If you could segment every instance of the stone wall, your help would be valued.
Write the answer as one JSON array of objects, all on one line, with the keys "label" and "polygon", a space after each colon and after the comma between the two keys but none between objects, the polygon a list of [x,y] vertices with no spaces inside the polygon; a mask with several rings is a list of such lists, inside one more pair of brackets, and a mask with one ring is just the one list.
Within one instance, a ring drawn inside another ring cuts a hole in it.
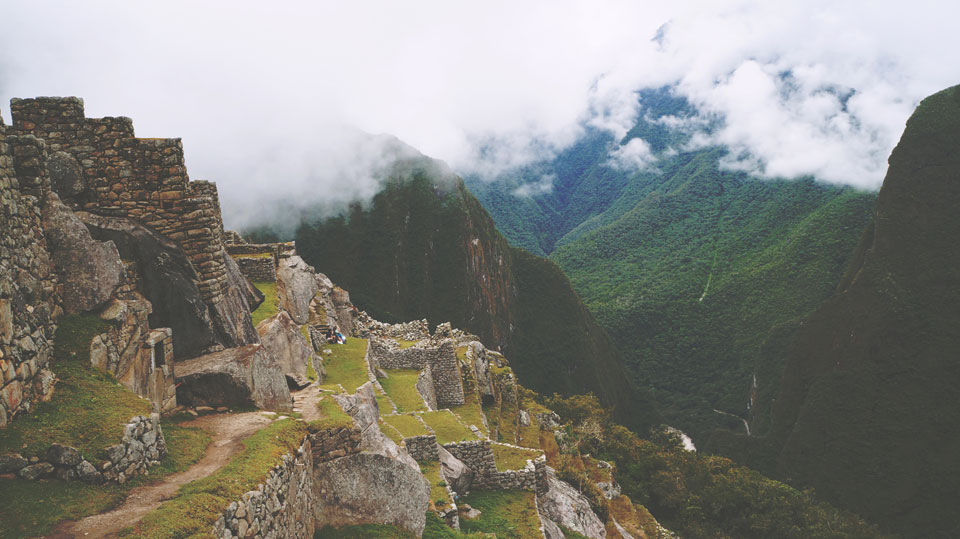
[{"label": "stone wall", "polygon": [[478,489],[495,490],[525,490],[537,492],[546,491],[546,462],[544,454],[539,455],[520,470],[498,470],[491,444],[497,443],[484,440],[457,442],[442,445],[451,454],[469,467],[474,473],[473,487]]},{"label": "stone wall", "polygon": [[369,350],[372,368],[399,369],[423,369],[429,364],[430,374],[434,386],[433,390],[436,400],[436,407],[459,405],[464,403],[463,384],[453,341],[448,339],[432,345],[419,343],[411,347],[401,349],[395,340],[372,337],[370,341]]},{"label": "stone wall", "polygon": [[53,375],[47,368],[52,354],[52,341],[56,327],[55,321],[62,313],[57,296],[56,278],[41,227],[40,196],[51,188],[43,166],[46,158],[44,142],[34,137],[15,134],[0,121],[0,427],[4,426],[20,413],[29,412],[36,401],[48,398],[53,388]]},{"label": "stone wall", "polygon": [[416,389],[427,405],[428,409],[433,410],[437,410],[438,406],[434,383],[430,366],[429,364],[419,373],[416,385]]},{"label": "stone wall", "polygon": [[107,448],[108,459],[97,465],[92,464],[75,448],[54,443],[47,451],[43,460],[31,463],[18,454],[0,456],[0,473],[16,472],[22,479],[33,480],[54,477],[61,480],[77,480],[94,484],[109,482],[123,483],[134,476],[147,472],[149,466],[156,465],[167,452],[166,446],[159,422],[159,415],[155,413],[150,416],[136,416],[125,426],[123,436],[120,443]]},{"label": "stone wall", "polygon": [[255,256],[231,255],[236,262],[242,274],[252,282],[277,282],[276,262],[273,256]]},{"label": "stone wall", "polygon": [[427,461],[435,461],[439,459],[438,446],[435,435],[425,435],[406,438],[403,441],[407,451],[414,459],[420,462]]},{"label": "stone wall", "polygon": [[198,286],[205,302],[212,305],[223,299],[227,286],[227,274],[223,259],[222,225],[215,185],[209,182],[191,182],[187,176],[181,139],[142,139],[134,137],[132,121],[128,118],[85,119],[82,99],[41,97],[32,99],[13,99],[10,106],[16,131],[32,134],[44,139],[51,151],[62,151],[74,159],[81,169],[81,177],[73,189],[59,193],[64,202],[74,208],[111,216],[124,216],[136,219],[179,244],[197,270]]},{"label": "stone wall", "polygon": [[437,353],[430,358],[430,365],[438,407],[462,405],[465,401],[462,379],[455,348],[451,340],[445,340],[440,346]]},{"label": "stone wall", "polygon": [[362,433],[354,426],[325,429],[311,434],[310,438],[313,449],[313,463],[317,464],[361,452]]},{"label": "stone wall", "polygon": [[299,539],[311,539],[314,535],[313,454],[310,437],[306,437],[295,455],[283,455],[281,463],[271,469],[264,483],[260,484],[256,490],[248,492],[228,506],[214,525],[212,532],[215,537],[226,539],[250,537],[269,537]]},{"label": "stone wall", "polygon": [[170,328],[150,329],[148,319],[152,305],[136,292],[126,294],[127,299],[114,299],[100,314],[101,318],[112,323],[110,329],[92,339],[90,346],[90,360],[92,365],[105,372],[113,374],[119,382],[132,391],[148,399],[153,403],[155,411],[164,413],[176,407],[176,391],[173,367],[173,337]]}]

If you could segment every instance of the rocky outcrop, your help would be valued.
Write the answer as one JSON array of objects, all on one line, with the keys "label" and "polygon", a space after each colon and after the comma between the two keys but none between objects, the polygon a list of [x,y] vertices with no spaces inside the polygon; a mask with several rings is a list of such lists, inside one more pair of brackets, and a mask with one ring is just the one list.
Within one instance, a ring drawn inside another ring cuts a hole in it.
[{"label": "rocky outcrop", "polygon": [[[198,276],[188,257],[179,246],[133,219],[122,217],[106,217],[84,212],[77,212],[78,217],[86,224],[95,239],[113,241],[122,258],[135,262],[137,288],[154,305],[149,320],[151,327],[170,327],[176,337],[174,341],[174,355],[178,359],[195,357],[225,348],[258,343],[259,338],[249,319],[249,299],[258,297],[249,290],[249,285],[233,264],[226,263],[228,288],[224,298],[212,308],[206,304],[196,283]],[[263,299],[255,299],[257,305]]]},{"label": "rocky outcrop", "polygon": [[85,226],[70,209],[63,204],[55,193],[50,192],[44,197],[43,210],[43,225],[55,270],[63,287],[62,295],[63,307],[66,313],[78,313],[93,310],[107,302],[126,276],[116,246],[110,241],[102,242],[94,240]]},{"label": "rocky outcrop", "polygon": [[292,399],[284,376],[276,361],[262,345],[249,345],[217,352],[189,360],[175,362],[174,371],[178,386],[177,401],[183,405],[228,406],[254,405],[263,410],[292,410]]},{"label": "rocky outcrop", "polygon": [[425,524],[425,514],[429,505],[430,484],[417,470],[397,460],[380,454],[365,452],[319,464],[314,471],[314,491],[316,498],[315,515],[318,529],[329,524],[334,527],[371,523],[394,525],[410,531],[419,536],[423,531]]},{"label": "rocky outcrop", "polygon": [[441,469],[445,480],[454,491],[458,493],[465,493],[469,491],[473,483],[474,473],[468,466],[454,456],[442,446],[438,446],[438,454],[441,465]]},{"label": "rocky outcrop", "polygon": [[362,437],[361,447],[364,451],[379,454],[403,463],[419,473],[419,465],[408,453],[399,447],[396,443],[381,432],[379,426],[379,410],[372,384],[368,382],[363,385],[352,395],[335,395],[334,397],[344,412],[351,416],[356,427],[360,429]]},{"label": "rocky outcrop", "polygon": [[310,304],[319,289],[314,268],[295,255],[281,260],[277,273],[278,292],[280,299],[280,307],[288,312],[293,320],[298,324],[306,324],[309,320]]},{"label": "rocky outcrop", "polygon": [[592,539],[606,538],[606,530],[604,524],[591,509],[588,499],[572,486],[556,477],[553,469],[548,467],[546,476],[547,488],[546,492],[538,496],[538,502],[541,514],[558,525],[568,528]]},{"label": "rocky outcrop", "polygon": [[305,376],[307,371],[307,365],[314,358],[313,348],[306,340],[301,332],[299,327],[291,318],[286,311],[280,311],[278,314],[261,322],[257,328],[262,344],[276,359],[280,368],[284,374]]}]

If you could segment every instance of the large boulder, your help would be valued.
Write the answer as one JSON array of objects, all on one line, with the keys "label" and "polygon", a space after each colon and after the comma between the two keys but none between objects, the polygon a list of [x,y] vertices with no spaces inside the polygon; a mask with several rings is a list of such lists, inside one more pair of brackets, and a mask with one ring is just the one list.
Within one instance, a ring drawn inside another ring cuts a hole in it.
[{"label": "large boulder", "polygon": [[593,539],[606,538],[606,532],[604,524],[591,509],[588,499],[575,488],[567,483],[557,478],[553,469],[547,466],[547,481],[548,489],[546,493],[538,497],[538,504],[542,515],[555,523]]},{"label": "large boulder", "polygon": [[313,349],[301,333],[300,328],[291,318],[286,311],[280,311],[278,314],[261,322],[257,327],[263,346],[269,350],[276,359],[282,371],[286,374],[306,376],[308,362],[314,358]]},{"label": "large boulder", "polygon": [[356,427],[362,431],[361,449],[365,451],[379,454],[398,461],[419,472],[420,468],[416,461],[404,450],[399,447],[395,442],[382,433],[379,427],[379,410],[372,384],[368,382],[363,385],[352,395],[334,395],[342,410],[351,416]]},{"label": "large boulder", "polygon": [[47,160],[47,169],[51,182],[51,187],[53,191],[63,198],[73,197],[86,190],[86,183],[84,179],[82,170],[77,160],[67,152],[60,151],[50,154]]},{"label": "large boulder", "polygon": [[384,524],[398,526],[420,536],[425,526],[425,515],[429,505],[430,486],[427,480],[416,470],[394,459],[378,454],[364,452],[318,464],[314,472],[315,515],[318,528],[329,525],[336,527],[364,524]]},{"label": "large boulder", "polygon": [[292,256],[280,260],[277,276],[278,291],[280,300],[280,306],[289,313],[292,319],[298,324],[306,324],[309,320],[309,309],[311,301],[319,290],[314,268],[306,263],[298,256]]},{"label": "large boulder", "polygon": [[445,481],[450,485],[451,489],[460,494],[464,494],[469,491],[473,483],[474,473],[472,469],[454,456],[442,446],[438,444],[439,460],[441,464],[441,468]]},{"label": "large boulder", "polygon": [[253,405],[262,409],[288,411],[292,409],[292,399],[284,375],[268,350],[259,344],[228,349],[189,360],[174,362],[174,372],[177,383],[177,403],[185,405],[203,405],[211,407]]},{"label": "large boulder", "polygon": [[259,301],[249,290],[249,284],[231,259],[226,256],[229,289],[225,298],[212,308],[205,304],[197,287],[198,275],[182,249],[173,242],[136,221],[125,217],[106,217],[79,211],[77,216],[85,223],[95,239],[113,241],[124,259],[135,261],[139,280],[139,289],[152,304],[153,310],[149,317],[150,327],[171,327],[174,335],[174,355],[178,359],[195,357],[226,348],[259,343],[259,337],[252,325],[249,314],[249,301]]},{"label": "large boulder", "polygon": [[66,313],[76,313],[93,310],[107,302],[125,278],[125,271],[116,246],[110,241],[102,242],[94,240],[85,225],[68,207],[63,204],[55,193],[50,192],[45,195],[43,205],[43,227],[56,272],[63,286],[63,308]]}]

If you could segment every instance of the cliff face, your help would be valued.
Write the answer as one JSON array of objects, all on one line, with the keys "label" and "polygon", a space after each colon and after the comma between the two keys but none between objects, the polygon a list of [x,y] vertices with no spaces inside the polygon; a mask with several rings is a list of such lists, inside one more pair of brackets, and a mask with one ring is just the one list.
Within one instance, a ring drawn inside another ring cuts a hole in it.
[{"label": "cliff face", "polygon": [[624,421],[641,428],[658,419],[651,400],[638,397],[628,383],[617,354],[556,265],[508,245],[485,210],[457,178],[439,163],[422,157],[410,159],[394,167],[385,186],[368,207],[353,207],[346,215],[302,226],[297,233],[297,247],[304,259],[347,288],[356,291],[353,302],[376,317],[388,321],[412,319],[447,320],[474,333],[511,356],[521,383],[538,391],[569,393],[593,391],[608,405],[615,405]]},{"label": "cliff face", "polygon": [[957,207],[960,197],[960,87],[953,87],[925,99],[907,124],[905,132],[890,158],[889,169],[878,198],[876,218],[865,233],[837,293],[799,327],[783,353],[787,360],[774,413],[770,444],[780,476],[813,486],[819,494],[907,536],[956,536],[960,531],[960,521],[952,507],[960,484],[960,436],[954,426],[960,417],[960,289]]}]

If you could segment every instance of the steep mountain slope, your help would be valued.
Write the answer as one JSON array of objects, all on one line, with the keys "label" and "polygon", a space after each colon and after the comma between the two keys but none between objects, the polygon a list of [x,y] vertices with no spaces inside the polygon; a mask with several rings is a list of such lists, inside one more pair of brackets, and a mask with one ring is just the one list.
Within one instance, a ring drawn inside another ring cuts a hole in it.
[{"label": "steep mountain slope", "polygon": [[[589,129],[585,138],[553,159],[505,174],[491,182],[469,177],[469,183],[511,242],[546,252],[569,277],[574,287],[622,352],[636,383],[651,386],[667,420],[703,442],[717,426],[744,432],[744,418],[754,432],[764,432],[782,367],[781,359],[761,360],[761,345],[779,325],[811,313],[834,289],[872,211],[875,195],[819,184],[813,181],[771,181],[721,169],[722,149],[712,148],[676,153],[690,137],[688,132],[670,127],[691,116],[691,106],[663,90],[641,92],[639,120],[622,141]],[[642,138],[658,158],[655,168],[617,167],[610,160],[636,136]],[[538,175],[553,175],[552,190],[543,189],[523,197],[523,185],[537,182]]]},{"label": "steep mountain slope", "polygon": [[539,392],[575,393],[593,391],[608,405],[616,405],[618,417],[633,427],[644,428],[660,420],[654,406],[646,394],[632,390],[617,352],[574,292],[565,276],[553,263],[509,246],[479,202],[467,191],[462,182],[439,163],[421,156],[400,160],[389,173],[383,189],[367,207],[353,206],[346,215],[303,225],[297,230],[297,249],[307,261],[349,289],[356,290],[355,303],[378,318],[391,321],[419,318],[447,320],[480,336],[485,342],[496,343],[510,357],[521,382]]},{"label": "steep mountain slope", "polygon": [[954,537],[960,534],[960,523],[954,507],[960,483],[960,439],[954,426],[960,417],[960,287],[957,209],[960,199],[960,87],[953,87],[925,99],[908,122],[901,140],[889,159],[890,166],[878,198],[876,217],[864,236],[837,294],[798,327],[792,338],[783,338],[784,347],[768,346],[770,354],[783,354],[787,361],[774,412],[770,443],[780,476],[815,487],[820,494],[911,537]]}]

